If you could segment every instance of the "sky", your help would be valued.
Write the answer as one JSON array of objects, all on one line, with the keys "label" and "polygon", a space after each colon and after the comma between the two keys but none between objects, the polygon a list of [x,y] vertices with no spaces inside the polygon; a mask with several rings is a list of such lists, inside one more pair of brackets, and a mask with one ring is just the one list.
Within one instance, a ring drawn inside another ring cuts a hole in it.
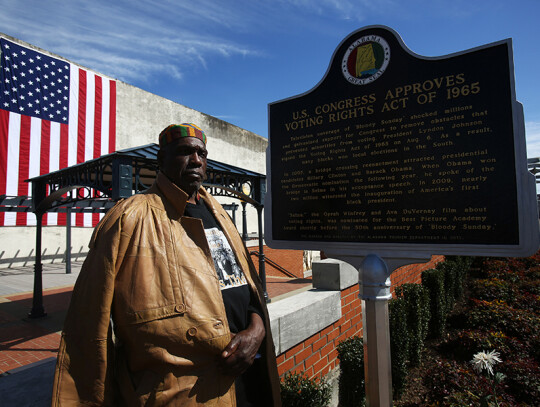
[{"label": "sky", "polygon": [[509,38],[513,39],[514,58],[517,100],[524,105],[528,157],[540,157],[540,24],[540,0],[220,0],[90,0],[0,0],[0,31],[71,60],[86,67],[228,122],[263,136],[268,137],[268,104],[309,91],[323,78],[335,49],[352,32],[369,25],[385,25],[397,31],[409,49],[417,54],[433,57],[461,51]]}]

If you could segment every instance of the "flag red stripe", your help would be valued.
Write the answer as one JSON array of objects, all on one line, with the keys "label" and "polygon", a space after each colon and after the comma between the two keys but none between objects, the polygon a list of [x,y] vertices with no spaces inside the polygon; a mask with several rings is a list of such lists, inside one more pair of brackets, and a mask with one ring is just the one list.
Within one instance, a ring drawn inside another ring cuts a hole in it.
[{"label": "flag red stripe", "polygon": [[[9,122],[9,117],[10,113],[6,110],[0,109],[0,195],[6,194],[7,161],[8,136]],[[5,220],[4,212],[0,212],[0,226],[4,226],[4,218]]]},{"label": "flag red stripe", "polygon": [[[101,130],[102,124],[102,104],[103,106],[102,97],[102,80],[100,76],[95,76],[95,97],[94,120],[94,145],[93,158],[97,158],[101,156],[101,140],[102,134]],[[96,226],[100,218],[98,213],[92,214],[92,226]],[[100,195],[98,190],[93,190],[93,196],[95,197]]]},{"label": "flag red stripe", "polygon": [[[17,195],[28,195],[28,184],[24,181],[29,178],[29,169],[30,147],[31,118],[29,116],[21,115],[21,125],[19,157],[18,187]],[[16,226],[23,226],[27,224],[27,214],[23,212],[18,212],[16,216]]]},{"label": "flag red stripe", "polygon": [[109,129],[109,153],[116,152],[116,81],[110,81],[110,104],[109,108],[110,112]]},{"label": "flag red stripe", "polygon": [[59,165],[59,169],[67,168],[68,164],[69,138],[69,126],[65,124],[60,124],[60,150]]},{"label": "flag red stripe", "polygon": [[[68,166],[69,136],[69,126],[66,124],[60,124],[60,146],[59,169],[66,168]],[[58,213],[58,225],[62,226],[66,225],[66,213]]]},{"label": "flag red stripe", "polygon": [[50,152],[51,123],[47,120],[41,120],[41,137],[40,170],[40,175],[47,174],[49,172]]},{"label": "flag red stripe", "polygon": [[85,138],[86,116],[86,71],[79,69],[79,89],[78,112],[77,135],[77,163],[81,163],[85,161]]},{"label": "flag red stripe", "polygon": [[[78,112],[77,135],[77,163],[81,163],[85,161],[85,139],[86,117],[86,96],[87,92],[86,85],[86,71],[79,69],[79,91]],[[75,219],[75,226],[84,227],[84,214],[77,213]]]},{"label": "flag red stripe", "polygon": [[98,158],[101,154],[101,136],[102,116],[102,84],[101,77],[97,76],[95,78],[95,98],[94,121],[94,143],[93,158]]},{"label": "flag red stripe", "polygon": [[[50,147],[51,129],[51,125],[50,121],[46,120],[41,120],[41,138],[40,161],[40,175],[43,175],[49,173],[50,155]],[[48,218],[46,212],[42,219],[42,224],[47,225]]]}]

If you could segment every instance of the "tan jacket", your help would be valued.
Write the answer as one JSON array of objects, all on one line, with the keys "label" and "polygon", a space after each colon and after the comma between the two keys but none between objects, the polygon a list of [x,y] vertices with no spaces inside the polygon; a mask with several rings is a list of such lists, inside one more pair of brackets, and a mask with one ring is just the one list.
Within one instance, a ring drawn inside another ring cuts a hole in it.
[{"label": "tan jacket", "polygon": [[[58,357],[53,390],[53,406],[200,406],[235,406],[234,379],[220,374],[216,368],[215,359],[230,341],[230,333],[217,277],[201,220],[182,216],[188,196],[160,173],[155,184],[147,191],[124,200],[111,209],[96,228],[90,243],[90,251],[79,275],[65,322]],[[202,188],[200,194],[221,226],[264,312],[267,336],[262,346],[265,369],[261,374],[261,391],[268,390],[269,405],[280,406],[279,382],[269,321],[260,283],[249,254],[228,215],[217,201]]]}]

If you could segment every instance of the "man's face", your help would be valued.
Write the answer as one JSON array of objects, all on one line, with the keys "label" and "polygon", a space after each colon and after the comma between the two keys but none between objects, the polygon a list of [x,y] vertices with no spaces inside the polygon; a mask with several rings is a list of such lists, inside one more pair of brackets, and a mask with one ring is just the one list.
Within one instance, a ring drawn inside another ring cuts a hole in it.
[{"label": "man's face", "polygon": [[207,159],[206,158],[208,153],[203,142],[195,137],[183,137],[175,140],[161,148],[158,157],[160,169],[171,181],[179,187],[192,198],[199,189],[206,176]]}]

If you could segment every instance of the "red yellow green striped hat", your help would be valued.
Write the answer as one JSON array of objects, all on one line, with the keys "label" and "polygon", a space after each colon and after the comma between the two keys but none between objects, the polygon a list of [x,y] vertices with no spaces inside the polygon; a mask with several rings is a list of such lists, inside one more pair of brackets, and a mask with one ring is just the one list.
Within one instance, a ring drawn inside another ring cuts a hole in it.
[{"label": "red yellow green striped hat", "polygon": [[159,143],[160,147],[162,147],[176,139],[184,137],[194,137],[199,139],[206,145],[207,140],[204,131],[194,124],[190,123],[183,123],[181,124],[172,124],[168,126],[160,133],[159,138]]}]

